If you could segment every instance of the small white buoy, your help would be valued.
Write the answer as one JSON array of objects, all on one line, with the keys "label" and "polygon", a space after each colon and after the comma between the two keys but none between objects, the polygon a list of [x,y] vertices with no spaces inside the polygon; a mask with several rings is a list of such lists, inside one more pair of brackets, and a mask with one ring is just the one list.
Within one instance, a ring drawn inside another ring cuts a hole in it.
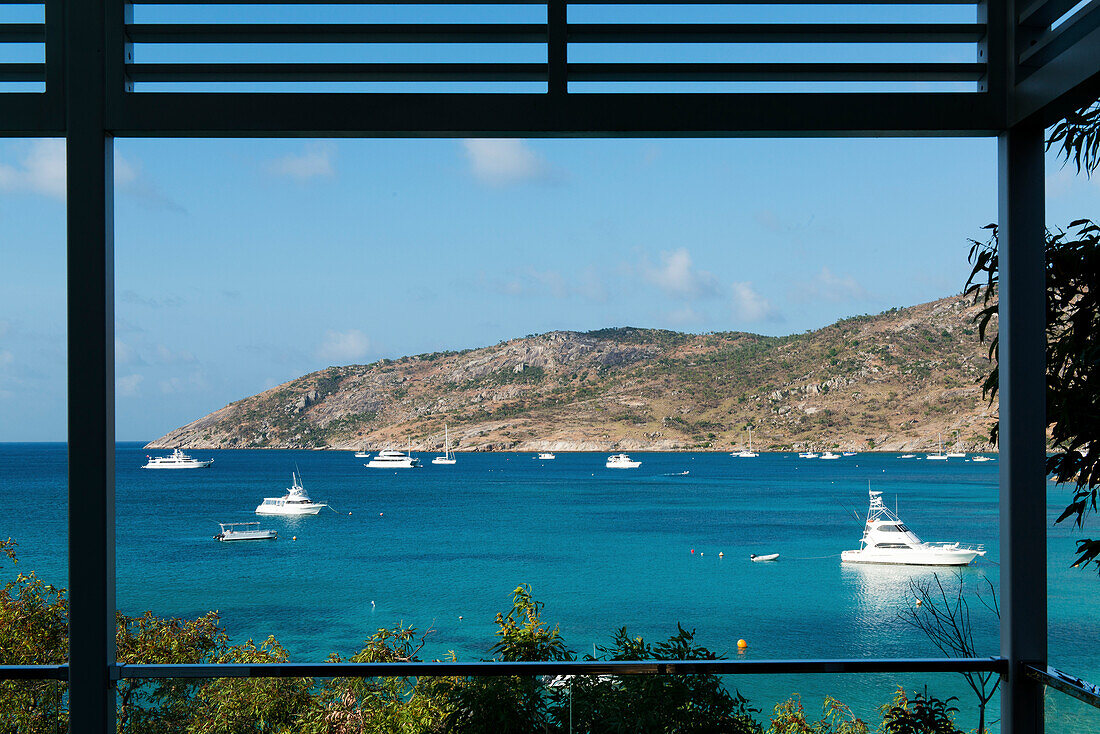
[{"label": "small white buoy", "polygon": [[463,620],[465,618],[461,615],[459,615],[458,618],[459,620]]},{"label": "small white buoy", "polygon": [[292,540],[295,541],[297,540],[296,536],[292,536]]},{"label": "small white buoy", "polygon": [[724,556],[724,553],[720,551],[718,555],[720,558]]},{"label": "small white buoy", "polygon": [[352,514],[353,513],[349,511],[348,515],[351,516]]},{"label": "small white buoy", "polygon": [[380,518],[381,516],[382,518],[383,514],[381,511],[379,514]]}]

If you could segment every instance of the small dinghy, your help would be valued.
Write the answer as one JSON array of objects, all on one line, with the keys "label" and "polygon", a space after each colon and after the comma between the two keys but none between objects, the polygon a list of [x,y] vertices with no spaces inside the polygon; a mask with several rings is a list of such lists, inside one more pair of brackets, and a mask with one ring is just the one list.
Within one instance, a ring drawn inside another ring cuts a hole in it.
[{"label": "small dinghy", "polygon": [[774,561],[779,558],[779,553],[773,553],[771,554],[761,554],[763,555],[751,554],[749,559],[754,562],[761,562]]}]

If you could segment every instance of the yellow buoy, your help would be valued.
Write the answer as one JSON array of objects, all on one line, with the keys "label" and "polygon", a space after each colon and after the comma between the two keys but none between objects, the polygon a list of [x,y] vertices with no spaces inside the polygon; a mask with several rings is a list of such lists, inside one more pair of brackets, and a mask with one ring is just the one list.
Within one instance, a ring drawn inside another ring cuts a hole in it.
[{"label": "yellow buoy", "polygon": [[743,639],[739,639],[737,643],[738,650],[739,649],[744,649],[748,647],[748,645],[747,641]]},{"label": "yellow buoy", "polygon": [[296,536],[292,536],[292,540],[295,541],[297,540]]},{"label": "yellow buoy", "polygon": [[725,556],[723,552],[719,552],[718,556],[721,557]]}]

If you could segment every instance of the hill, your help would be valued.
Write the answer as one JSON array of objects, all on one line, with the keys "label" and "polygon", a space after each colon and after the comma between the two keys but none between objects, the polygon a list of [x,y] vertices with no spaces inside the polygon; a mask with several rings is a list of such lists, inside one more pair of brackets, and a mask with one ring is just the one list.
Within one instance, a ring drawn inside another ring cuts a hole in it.
[{"label": "hill", "polygon": [[655,329],[613,328],[587,332],[557,331],[461,352],[441,352],[321,370],[233,403],[154,440],[148,448],[371,448],[412,446],[416,450],[440,449],[445,420],[458,450],[727,450],[746,441],[745,426],[754,425],[754,446],[762,450],[817,448],[900,450],[934,448],[940,434],[950,443],[958,430],[966,450],[988,450],[988,425],[995,413],[982,398],[979,381],[988,366],[971,319],[976,310],[961,295],[877,315],[852,317],[812,332],[780,337],[734,332],[695,335]]}]

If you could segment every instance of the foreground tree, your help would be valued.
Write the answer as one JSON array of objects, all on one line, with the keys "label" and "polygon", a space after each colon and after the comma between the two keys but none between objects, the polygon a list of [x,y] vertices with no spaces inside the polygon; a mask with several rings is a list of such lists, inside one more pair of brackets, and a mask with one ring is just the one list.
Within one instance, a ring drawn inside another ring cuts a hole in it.
[{"label": "foreground tree", "polygon": [[[1087,218],[1073,221],[1067,229],[1048,232],[1046,240],[1047,426],[1051,436],[1046,470],[1060,483],[1073,487],[1073,498],[1056,522],[1069,520],[1082,529],[1087,515],[1096,512],[1100,474],[1100,384],[1100,228]],[[998,312],[997,291],[999,268],[997,229],[992,223],[985,228],[992,231],[988,241],[971,241],[970,259],[972,269],[965,292],[984,304],[978,318],[980,340],[989,342],[989,357],[994,366],[982,386],[991,403],[996,399],[998,379],[998,339],[987,330]],[[1072,163],[1089,177],[1100,165],[1100,101],[1067,117],[1053,128],[1047,147],[1057,147],[1065,164]],[[1076,565],[1087,565],[1100,558],[1100,539],[1083,538],[1078,541]],[[997,424],[991,429],[991,442],[997,443]]]},{"label": "foreground tree", "polygon": [[[929,640],[947,657],[979,657],[974,640],[970,603],[967,598],[963,576],[956,574],[957,587],[948,592],[938,574],[933,574],[933,579],[910,579],[908,602],[899,612],[900,619],[925,633]],[[978,719],[977,734],[986,734],[985,719],[987,706],[999,687],[1000,676],[992,672],[978,671],[963,671],[962,675],[978,700]],[[989,579],[984,579],[988,587],[987,595],[975,594],[975,599],[998,620],[1000,613],[995,589]],[[926,706],[928,698],[914,698],[914,717],[923,714],[916,710]]]}]

